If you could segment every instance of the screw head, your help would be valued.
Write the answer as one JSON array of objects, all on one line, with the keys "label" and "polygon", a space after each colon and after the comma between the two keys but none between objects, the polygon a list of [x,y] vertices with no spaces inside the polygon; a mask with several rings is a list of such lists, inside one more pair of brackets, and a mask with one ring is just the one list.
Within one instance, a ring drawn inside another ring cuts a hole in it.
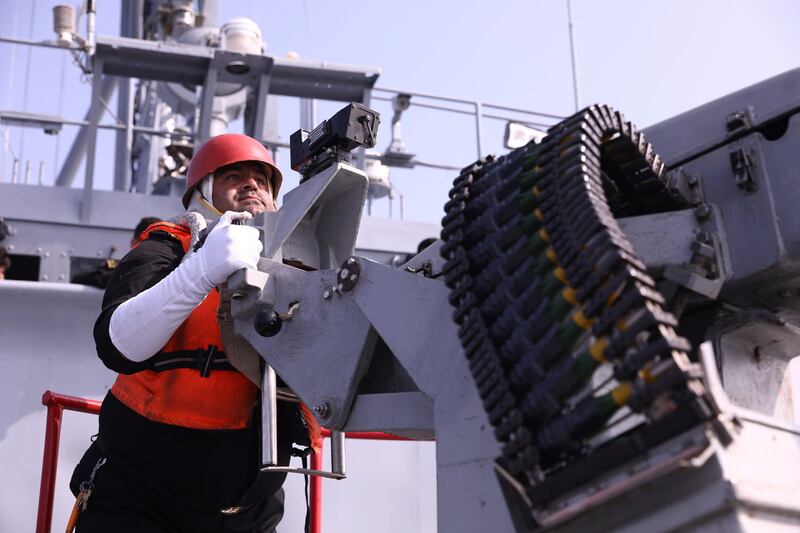
[{"label": "screw head", "polygon": [[697,218],[702,220],[710,217],[712,212],[710,207],[706,204],[703,203],[696,206],[694,210],[694,213]]},{"label": "screw head", "polygon": [[689,185],[692,186],[696,186],[699,182],[699,180],[697,176],[695,175],[690,175],[687,180]]},{"label": "screw head", "polygon": [[323,298],[327,300],[331,298],[332,296],[332,291],[329,287],[327,290],[326,288],[323,294]]},{"label": "screw head", "polygon": [[711,242],[711,236],[710,232],[706,231],[700,231],[697,235],[697,239],[698,241],[703,243],[707,243]]},{"label": "screw head", "polygon": [[329,416],[331,412],[331,407],[329,402],[323,402],[314,406],[314,411],[321,417],[325,418]]}]

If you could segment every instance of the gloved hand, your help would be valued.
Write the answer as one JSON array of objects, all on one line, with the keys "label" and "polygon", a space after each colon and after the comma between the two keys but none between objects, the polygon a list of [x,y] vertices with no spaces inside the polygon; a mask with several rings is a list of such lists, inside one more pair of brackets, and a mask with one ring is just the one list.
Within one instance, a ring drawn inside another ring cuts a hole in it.
[{"label": "gloved hand", "polygon": [[214,288],[225,281],[231,274],[242,268],[256,268],[262,248],[257,228],[233,224],[234,220],[247,219],[253,216],[248,213],[226,212],[209,233],[203,245],[197,252],[186,257],[181,264],[157,284],[122,303],[112,314],[109,330],[111,340],[120,353],[132,361],[143,361],[156,354],[168,341],[175,331]]},{"label": "gloved hand", "polygon": [[236,212],[228,211],[222,215],[217,223],[208,235],[203,246],[196,252],[206,282],[209,290],[224,282],[231,274],[242,268],[257,268],[258,261],[263,247],[257,229],[253,227],[233,224],[237,220],[246,220],[253,217],[249,212]]}]

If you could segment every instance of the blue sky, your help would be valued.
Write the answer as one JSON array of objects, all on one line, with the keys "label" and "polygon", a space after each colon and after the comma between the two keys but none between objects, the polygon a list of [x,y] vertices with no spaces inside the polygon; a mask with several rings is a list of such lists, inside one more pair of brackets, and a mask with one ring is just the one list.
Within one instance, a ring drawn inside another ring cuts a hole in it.
[{"label": "blue sky", "polygon": [[[219,22],[238,16],[250,16],[261,26],[269,55],[282,56],[292,51],[307,59],[382,67],[378,86],[471,99],[565,115],[574,111],[565,0],[423,1],[296,0],[292,1],[220,0]],[[611,103],[639,126],[646,126],[798,65],[800,2],[789,0],[659,0],[572,0],[581,103]],[[0,109],[15,109],[81,119],[88,105],[90,89],[66,52],[39,48],[29,50],[0,43]],[[465,165],[475,158],[474,123],[472,119],[414,107],[404,115],[404,135],[407,149],[427,161]],[[405,214],[408,219],[439,222],[453,172],[419,169],[412,171],[392,169],[391,179],[405,197]],[[45,162],[45,183],[51,183],[78,129],[66,126],[60,136],[47,136],[36,130],[9,129],[12,150],[0,174],[8,182],[13,154],[23,161],[31,160],[35,177],[41,160]],[[52,39],[51,10],[56,1],[0,0],[5,15],[0,20],[0,35]],[[96,180],[100,188],[111,187],[113,133],[100,132]],[[98,34],[119,34],[119,3],[113,0],[98,1]],[[284,140],[299,126],[296,101],[284,100],[281,105],[279,128]],[[486,120],[483,133],[486,152],[502,153],[503,122]],[[384,149],[389,141],[391,110],[386,102],[374,102],[384,119],[378,147]],[[284,155],[279,158],[287,189],[298,182]],[[335,111],[341,104],[319,104],[320,119]],[[374,204],[373,214],[389,216],[385,200]]]}]

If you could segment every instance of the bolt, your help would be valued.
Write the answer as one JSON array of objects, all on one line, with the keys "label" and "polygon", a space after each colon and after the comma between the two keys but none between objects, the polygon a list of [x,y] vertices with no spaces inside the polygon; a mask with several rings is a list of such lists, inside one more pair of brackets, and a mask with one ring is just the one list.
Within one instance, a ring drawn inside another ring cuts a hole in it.
[{"label": "bolt", "polygon": [[323,402],[314,406],[314,410],[320,417],[325,418],[329,416],[331,412],[331,405],[327,402]]},{"label": "bolt", "polygon": [[348,269],[347,268],[343,268],[339,270],[338,275],[343,279],[348,277],[350,273]]},{"label": "bolt", "polygon": [[353,282],[357,281],[358,280],[358,276],[356,274],[352,274],[349,276],[349,280]]},{"label": "bolt", "polygon": [[712,212],[708,205],[703,203],[696,206],[694,210],[695,217],[701,220],[706,219],[710,217]]},{"label": "bolt", "polygon": [[700,231],[697,235],[697,240],[702,243],[710,243],[712,239],[710,232],[706,231]]},{"label": "bolt", "polygon": [[60,257],[64,258],[68,255],[67,254],[66,252],[62,252],[60,255]]},{"label": "bolt", "polygon": [[44,255],[45,258],[50,257],[50,252],[45,252]]},{"label": "bolt", "polygon": [[98,250],[97,255],[102,257],[104,254],[103,250]]},{"label": "bolt", "polygon": [[9,251],[13,251],[15,248],[15,247],[12,243],[10,246],[9,244],[7,248]]},{"label": "bolt", "polygon": [[695,175],[690,175],[687,180],[689,185],[693,187],[698,185],[699,181],[698,177]]},{"label": "bolt", "polygon": [[347,264],[351,265],[355,263],[356,262],[354,258],[352,257],[351,257],[347,260]]},{"label": "bolt", "polygon": [[323,294],[323,298],[327,300],[331,298],[332,296],[332,291],[329,287],[327,290],[326,288]]},{"label": "bolt", "polygon": [[42,251],[43,251],[41,247],[37,247],[35,251],[38,253],[42,253]]},{"label": "bolt", "polygon": [[45,275],[42,276],[42,280],[45,281],[47,281],[49,278],[49,276],[45,274]]},{"label": "bolt", "polygon": [[59,280],[65,280],[66,278],[65,274],[60,274],[59,276]]},{"label": "bolt", "polygon": [[336,288],[336,291],[339,292],[343,291],[344,287],[345,286],[341,283],[339,283]]},{"label": "bolt", "polygon": [[702,200],[700,196],[698,195],[692,195],[691,200],[692,205],[695,206],[699,205],[700,204]]}]

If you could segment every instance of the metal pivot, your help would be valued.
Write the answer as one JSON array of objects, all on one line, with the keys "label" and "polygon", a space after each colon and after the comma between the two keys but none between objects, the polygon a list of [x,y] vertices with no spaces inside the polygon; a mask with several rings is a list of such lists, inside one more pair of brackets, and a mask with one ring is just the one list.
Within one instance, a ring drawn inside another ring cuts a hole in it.
[{"label": "metal pivot", "polygon": [[276,374],[271,365],[265,364],[262,388],[261,412],[262,416],[262,472],[277,472],[294,473],[324,477],[332,479],[346,479],[345,444],[345,433],[340,431],[331,431],[331,471],[318,470],[278,465],[277,438],[277,397]]}]

